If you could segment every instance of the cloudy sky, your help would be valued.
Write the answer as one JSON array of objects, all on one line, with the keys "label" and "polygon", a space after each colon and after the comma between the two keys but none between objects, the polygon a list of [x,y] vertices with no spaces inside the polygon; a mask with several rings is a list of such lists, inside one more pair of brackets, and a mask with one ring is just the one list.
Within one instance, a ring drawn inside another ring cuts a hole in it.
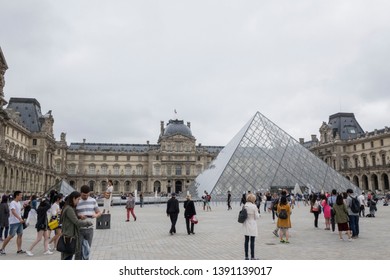
[{"label": "cloudy sky", "polygon": [[231,1],[227,0],[181,1],[130,1],[126,0],[100,1],[0,0],[0,44],[9,67],[6,73],[5,98],[18,97],[36,98],[41,103],[42,113],[53,110],[55,135],[58,140],[61,132],[67,132],[67,142],[81,142],[84,137],[89,142],[116,143],[157,143],[161,122],[173,118],[175,108],[178,118],[191,122],[191,129],[198,142],[204,145],[225,145],[258,110],[295,138],[309,139],[311,134],[318,134],[319,127],[332,114],[339,112],[353,112],[364,130],[369,131],[389,126],[390,96],[390,38],[389,1],[315,1],[311,0],[277,1]]}]

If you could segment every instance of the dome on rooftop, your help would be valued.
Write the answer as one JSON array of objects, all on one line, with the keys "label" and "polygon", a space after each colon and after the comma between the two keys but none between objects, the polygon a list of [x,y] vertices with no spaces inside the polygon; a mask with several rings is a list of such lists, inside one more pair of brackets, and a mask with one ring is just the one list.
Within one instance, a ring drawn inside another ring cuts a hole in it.
[{"label": "dome on rooftop", "polygon": [[163,136],[172,136],[178,134],[183,135],[189,137],[193,137],[192,134],[191,129],[186,125],[185,125],[183,120],[179,120],[175,119],[177,120],[170,120],[165,128]]}]

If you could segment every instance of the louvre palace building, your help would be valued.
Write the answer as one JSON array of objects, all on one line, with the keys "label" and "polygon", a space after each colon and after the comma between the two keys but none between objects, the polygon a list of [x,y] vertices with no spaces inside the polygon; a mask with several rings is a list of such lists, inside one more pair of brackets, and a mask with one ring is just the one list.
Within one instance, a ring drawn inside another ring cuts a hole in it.
[{"label": "louvre palace building", "polygon": [[387,193],[390,189],[389,183],[390,169],[390,129],[386,127],[382,129],[376,129],[371,132],[365,132],[360,126],[353,113],[337,113],[329,117],[328,123],[323,122],[319,130],[320,134],[320,140],[316,135],[312,135],[310,141],[305,142],[303,138],[299,139],[300,143],[357,186],[364,190],[369,190],[378,193]]},{"label": "louvre palace building", "polygon": [[[224,147],[220,146],[208,146],[197,144],[191,129],[191,123],[176,119],[170,120],[156,125],[156,133],[157,143],[129,144],[91,143],[84,140],[79,143],[67,143],[65,132],[57,140],[53,134],[54,118],[50,109],[43,115],[40,102],[33,98],[11,98],[7,101],[4,94],[5,76],[8,66],[0,47],[0,193],[7,191],[21,190],[25,193],[42,193],[64,178],[72,186],[77,189],[87,183],[96,194],[105,191],[108,178],[114,182],[114,190],[116,194],[132,192],[156,193],[162,194],[186,192],[193,183],[196,177],[206,169]],[[300,139],[301,144],[362,189],[383,192],[389,191],[390,151],[390,133],[388,128],[365,133],[356,120],[353,114],[341,113],[330,116],[329,123],[323,123],[320,129],[320,141],[314,134],[309,142]]]}]

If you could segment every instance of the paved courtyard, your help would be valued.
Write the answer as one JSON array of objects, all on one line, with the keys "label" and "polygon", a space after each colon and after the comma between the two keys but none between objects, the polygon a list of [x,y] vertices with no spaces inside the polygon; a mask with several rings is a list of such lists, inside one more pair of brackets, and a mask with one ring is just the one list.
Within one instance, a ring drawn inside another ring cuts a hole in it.
[{"label": "paved courtyard", "polygon": [[[195,235],[187,235],[183,215],[184,211],[182,203],[177,226],[177,234],[172,236],[168,233],[170,226],[170,220],[165,213],[165,205],[145,205],[142,209],[137,205],[135,209],[137,221],[125,222],[125,206],[116,206],[112,207],[111,229],[95,230],[91,256],[91,260],[240,260],[244,258],[243,247],[244,238],[241,232],[241,224],[237,223],[239,204],[233,204],[233,211],[227,211],[225,203],[212,203],[212,212],[203,212],[201,203],[196,203],[199,222],[195,227]],[[349,242],[339,240],[337,232],[325,231],[323,215],[320,216],[320,229],[315,229],[313,225],[313,217],[308,208],[301,204],[293,210],[290,244],[280,244],[278,239],[271,233],[275,226],[272,221],[270,213],[261,212],[261,217],[258,222],[259,236],[256,240],[256,257],[266,260],[355,260],[359,259],[374,260],[390,260],[390,246],[388,240],[390,229],[390,207],[384,207],[380,201],[376,218],[360,218],[360,238]],[[60,253],[56,252],[51,256],[43,255],[43,243],[38,244],[34,249],[35,256],[17,255],[15,240],[12,240],[6,248],[7,255],[0,258],[10,260],[60,260]],[[22,247],[25,251],[32,243],[36,234],[35,228],[31,226],[25,230]]]}]

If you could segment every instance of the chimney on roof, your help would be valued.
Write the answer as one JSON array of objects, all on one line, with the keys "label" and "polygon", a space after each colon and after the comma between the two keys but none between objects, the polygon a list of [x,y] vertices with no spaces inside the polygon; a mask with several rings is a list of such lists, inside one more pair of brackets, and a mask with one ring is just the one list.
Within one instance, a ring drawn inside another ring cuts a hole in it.
[{"label": "chimney on roof", "polygon": [[162,136],[164,132],[164,121],[161,121],[160,124],[160,132]]},{"label": "chimney on roof", "polygon": [[191,127],[191,123],[189,122],[187,122],[187,125],[190,129]]},{"label": "chimney on roof", "polygon": [[315,134],[312,134],[311,137],[311,141],[316,142],[318,142],[318,140]]},{"label": "chimney on roof", "polygon": [[299,142],[300,144],[304,144],[304,138],[299,138]]},{"label": "chimney on roof", "polygon": [[147,144],[148,146],[150,142],[148,141],[150,140],[147,140]]}]

